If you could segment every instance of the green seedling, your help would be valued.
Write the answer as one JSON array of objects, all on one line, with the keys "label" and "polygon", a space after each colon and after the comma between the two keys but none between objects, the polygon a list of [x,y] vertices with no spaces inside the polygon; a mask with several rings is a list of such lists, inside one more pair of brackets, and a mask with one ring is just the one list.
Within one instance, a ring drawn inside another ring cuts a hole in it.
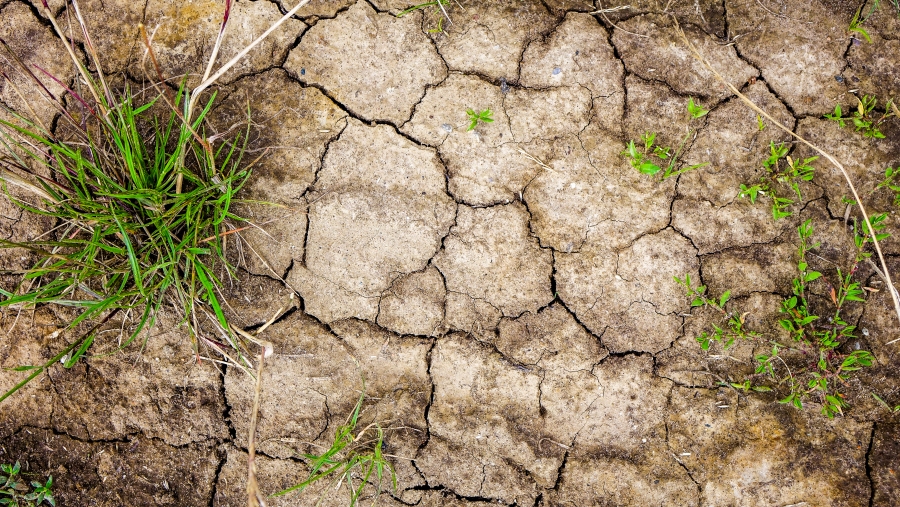
[{"label": "green seedling", "polygon": [[687,108],[690,115],[692,119],[698,119],[708,114],[709,110],[702,107],[699,103],[695,103],[693,98],[691,97],[688,104]]},{"label": "green seedling", "polygon": [[[863,36],[867,42],[871,43],[871,39],[869,35],[862,25],[865,23],[872,11],[867,15],[861,18],[862,7],[859,7],[850,22],[849,27],[849,31],[852,32],[857,33]],[[874,5],[875,6],[879,5],[878,4],[877,0]],[[872,10],[874,11],[874,6]]]},{"label": "green seedling", "polygon": [[[383,479],[389,473],[393,491],[397,489],[396,473],[393,466],[382,452],[384,435],[384,430],[376,423],[370,424],[354,435],[359,419],[360,412],[365,396],[364,390],[346,423],[337,429],[334,441],[329,449],[320,455],[308,454],[303,455],[310,469],[309,476],[301,483],[274,494],[273,496],[281,496],[293,492],[301,492],[313,483],[330,477],[335,490],[343,483],[349,491],[350,507],[354,507],[362,496],[365,486],[371,483],[375,486],[376,494],[380,493]],[[360,480],[358,484],[354,482],[354,477]]]},{"label": "green seedling", "polygon": [[4,464],[0,465],[0,501],[0,505],[15,507],[38,507],[45,504],[55,507],[56,503],[51,490],[53,483],[53,479],[50,475],[46,482],[31,481],[29,486],[21,477],[21,468],[18,461],[14,465]]},{"label": "green seedling", "polygon": [[762,118],[758,113],[757,115],[757,119],[758,131],[761,132],[765,129],[766,126],[762,119]]},{"label": "green seedling", "polygon": [[873,192],[882,188],[886,188],[895,194],[894,195],[893,205],[900,207],[900,165],[896,168],[888,167],[885,171],[885,177],[875,188]]},{"label": "green seedling", "polygon": [[856,263],[871,257],[872,253],[866,249],[866,246],[871,243],[873,237],[879,241],[890,237],[890,233],[882,232],[886,227],[885,222],[889,213],[884,212],[872,215],[868,218],[871,225],[871,230],[865,221],[857,221],[854,227],[854,243],[857,249],[856,256]]},{"label": "green seedling", "polygon": [[686,294],[692,300],[691,304],[692,308],[699,307],[708,307],[714,309],[722,315],[723,325],[712,324],[712,332],[703,331],[696,339],[703,350],[708,350],[712,342],[720,342],[727,351],[738,339],[747,340],[759,337],[759,333],[745,329],[744,326],[747,313],[729,312],[725,307],[730,298],[730,291],[726,291],[717,298],[708,296],[707,287],[703,285],[693,286],[690,275],[686,274],[683,279],[674,276],[674,280],[685,288]]},{"label": "green seedling", "polygon": [[804,181],[812,181],[814,174],[814,169],[810,164],[819,158],[816,156],[796,161],[787,155],[789,148],[786,144],[775,145],[773,141],[770,145],[770,155],[762,164],[767,173],[759,179],[759,183],[752,185],[741,184],[739,196],[743,198],[748,198],[754,204],[760,195],[767,195],[772,201],[772,212],[774,221],[791,215],[790,207],[795,201],[777,193],[776,189],[781,186],[787,186],[794,192],[798,200],[803,200],[799,182]]},{"label": "green seedling", "polygon": [[889,99],[885,105],[884,112],[880,114],[876,112],[877,100],[875,96],[864,95],[862,99],[858,99],[857,107],[853,112],[851,116],[843,116],[843,111],[839,104],[835,106],[833,113],[823,116],[838,123],[842,129],[848,124],[853,124],[857,132],[862,132],[865,137],[868,137],[880,139],[885,137],[879,128],[890,118],[897,115],[897,106],[894,104],[893,99]]},{"label": "green seedling", "polygon": [[470,121],[470,124],[466,131],[474,130],[478,123],[479,122],[488,123],[492,123],[495,121],[492,117],[493,113],[491,109],[490,108],[477,112],[472,109],[467,109],[466,113]]},{"label": "green seedling", "polygon": [[[643,145],[642,151],[632,139],[626,146],[626,150],[620,154],[627,158],[631,166],[643,174],[651,176],[660,175],[662,180],[699,168],[707,166],[709,162],[679,168],[684,148],[696,131],[690,129],[681,140],[678,149],[674,149],[655,144],[656,133],[647,132],[640,138]],[[691,98],[687,107],[689,113],[693,119],[700,118],[709,112]]]},{"label": "green seedling", "polygon": [[[848,30],[851,32],[860,34],[867,42],[872,43],[871,38],[863,26],[874,12],[879,8],[881,0],[875,0],[867,13],[863,15],[862,7],[859,7],[850,22]],[[900,17],[900,0],[889,0],[889,3],[896,9],[899,19]]]}]

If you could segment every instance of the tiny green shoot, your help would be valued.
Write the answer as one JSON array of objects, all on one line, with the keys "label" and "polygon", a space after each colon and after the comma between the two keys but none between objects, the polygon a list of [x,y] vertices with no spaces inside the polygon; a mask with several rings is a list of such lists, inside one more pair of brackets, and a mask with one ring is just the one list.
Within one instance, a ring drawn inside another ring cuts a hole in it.
[{"label": "tiny green shoot", "polygon": [[478,122],[487,123],[492,123],[494,122],[492,109],[488,108],[477,112],[472,109],[467,109],[466,112],[470,122],[469,126],[466,131],[474,130],[478,123]]}]

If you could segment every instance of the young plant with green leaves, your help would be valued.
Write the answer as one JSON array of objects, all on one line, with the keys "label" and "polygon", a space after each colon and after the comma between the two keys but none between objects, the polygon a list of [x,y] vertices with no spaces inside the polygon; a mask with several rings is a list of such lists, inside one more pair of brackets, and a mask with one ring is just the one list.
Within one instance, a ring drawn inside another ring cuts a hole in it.
[{"label": "young plant with green leaves", "polygon": [[796,195],[798,200],[802,201],[802,195],[799,183],[803,181],[812,181],[814,177],[814,169],[810,164],[819,158],[816,156],[796,161],[787,155],[790,146],[784,144],[775,145],[772,141],[770,147],[770,156],[761,163],[766,171],[757,184],[749,185],[741,184],[739,196],[743,198],[748,198],[754,204],[760,195],[768,196],[772,202],[772,212],[774,221],[791,215],[790,207],[794,204],[794,200],[779,194],[778,187],[787,186]]},{"label": "young plant with green leaves", "polygon": [[[39,239],[28,241],[0,241],[0,247],[30,252],[35,260],[29,269],[4,273],[19,276],[18,284],[0,291],[0,309],[22,310],[48,304],[72,307],[78,312],[67,328],[95,324],[43,364],[18,367],[29,375],[0,397],[2,401],[60,359],[69,368],[87,351],[101,327],[120,316],[131,331],[119,348],[126,346],[143,330],[149,328],[162,308],[173,308],[187,330],[198,356],[200,343],[242,368],[250,366],[225,316],[220,288],[220,277],[234,274],[226,259],[226,240],[243,220],[231,211],[237,192],[250,176],[251,165],[243,157],[247,134],[225,141],[207,137],[203,124],[217,94],[213,93],[201,103],[200,95],[264,37],[309,1],[304,0],[216,72],[211,72],[232,4],[227,0],[221,28],[202,82],[189,93],[183,84],[177,93],[160,87],[163,80],[157,67],[156,96],[136,94],[126,86],[116,89],[105,78],[102,58],[97,54],[77,1],[71,2],[90,64],[80,61],[45,0],[43,10],[69,54],[79,75],[77,93],[51,74],[45,76],[63,87],[71,102],[52,94],[39,78],[3,45],[8,57],[56,109],[60,119],[56,129],[4,107],[7,119],[0,121],[0,176],[7,199],[25,211],[52,218],[58,225]],[[148,54],[156,62],[149,41],[145,38]],[[9,186],[16,186],[20,195],[9,193]],[[237,351],[238,359],[231,358],[228,349]]]},{"label": "young plant with green leaves", "polygon": [[371,423],[355,434],[359,420],[360,412],[365,396],[365,388],[345,424],[337,428],[332,446],[320,455],[308,454],[303,455],[310,470],[308,476],[303,482],[274,494],[273,496],[281,496],[293,492],[301,492],[313,483],[330,478],[334,490],[345,484],[348,492],[350,507],[356,506],[365,491],[367,485],[373,485],[376,500],[382,489],[383,480],[389,475],[392,488],[396,492],[397,485],[395,469],[383,452],[384,429],[376,423]]},{"label": "young plant with green leaves", "polygon": [[857,98],[858,102],[857,107],[853,112],[851,116],[843,116],[843,111],[839,104],[835,106],[833,113],[823,116],[838,123],[842,129],[848,124],[852,124],[857,132],[862,132],[865,137],[881,139],[885,137],[880,128],[888,119],[897,115],[897,106],[894,104],[893,99],[889,99],[885,105],[883,114],[876,111],[877,101],[875,96],[864,95],[861,99]]},{"label": "young plant with green leaves", "polygon": [[31,480],[30,484],[23,480],[19,461],[13,465],[5,464],[0,465],[0,505],[12,507],[38,507],[42,505],[48,505],[55,507],[56,503],[52,491],[53,479],[50,475],[45,483]]},{"label": "young plant with green leaves", "polygon": [[492,109],[488,108],[477,112],[472,109],[467,109],[466,113],[470,122],[467,132],[474,130],[479,122],[486,123],[494,123],[493,114]]},{"label": "young plant with green leaves", "polygon": [[723,344],[724,349],[729,349],[738,339],[745,340],[757,338],[761,334],[744,328],[747,313],[729,312],[725,308],[730,299],[730,291],[726,291],[718,297],[710,297],[707,293],[707,287],[703,285],[693,286],[690,275],[686,274],[683,279],[674,276],[675,281],[684,287],[687,295],[692,301],[691,308],[700,308],[707,307],[717,311],[721,314],[724,325],[712,324],[712,332],[703,331],[696,339],[703,350],[708,350],[712,342],[718,342]]},{"label": "young plant with green leaves", "polygon": [[[687,166],[681,166],[681,158],[685,147],[696,131],[690,128],[681,141],[677,149],[662,146],[655,143],[657,134],[647,131],[641,138],[643,149],[633,140],[629,141],[621,155],[628,159],[632,167],[641,173],[651,176],[659,175],[662,180],[699,168],[709,165],[709,162]],[[687,106],[688,113],[692,119],[700,119],[709,112],[691,98]]]}]

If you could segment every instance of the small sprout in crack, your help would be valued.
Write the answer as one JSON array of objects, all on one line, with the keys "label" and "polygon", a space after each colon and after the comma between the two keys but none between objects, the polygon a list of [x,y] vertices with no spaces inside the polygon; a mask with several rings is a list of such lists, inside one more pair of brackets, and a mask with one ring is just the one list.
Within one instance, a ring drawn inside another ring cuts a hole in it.
[{"label": "small sprout in crack", "polygon": [[758,131],[762,132],[766,127],[765,123],[763,122],[762,118],[758,113],[757,115],[757,119]]},{"label": "small sprout in crack", "polygon": [[893,408],[885,401],[879,396],[873,392],[871,394],[876,401],[893,415],[900,412],[900,405],[894,406]]},{"label": "small sprout in crack", "polygon": [[692,119],[698,119],[708,114],[709,110],[704,108],[699,102],[695,103],[693,98],[691,97],[688,104],[687,108],[690,115]]},{"label": "small sprout in crack", "polygon": [[470,121],[469,128],[468,126],[467,131],[474,130],[478,123],[479,122],[488,123],[492,123],[494,122],[492,110],[490,108],[477,112],[472,109],[467,109],[466,113]]},{"label": "small sprout in crack", "polygon": [[885,171],[885,178],[877,185],[873,191],[873,193],[879,189],[886,188],[895,194],[894,195],[893,205],[900,207],[900,165],[896,168],[887,167]]},{"label": "small sprout in crack", "polygon": [[354,435],[358,425],[362,406],[365,396],[365,384],[362,392],[346,423],[338,428],[332,446],[320,455],[304,454],[303,458],[307,460],[310,471],[308,476],[303,482],[274,494],[273,496],[281,496],[295,491],[300,492],[321,479],[332,478],[332,489],[337,489],[345,485],[349,493],[350,507],[356,506],[367,485],[375,486],[376,499],[380,492],[385,475],[389,475],[393,491],[397,490],[396,471],[383,452],[385,429],[376,422],[371,423]]}]

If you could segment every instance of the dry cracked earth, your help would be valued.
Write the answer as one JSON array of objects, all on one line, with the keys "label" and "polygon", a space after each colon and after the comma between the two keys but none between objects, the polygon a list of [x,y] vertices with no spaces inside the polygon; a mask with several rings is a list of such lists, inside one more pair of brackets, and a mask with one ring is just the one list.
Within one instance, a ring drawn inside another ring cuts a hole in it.
[{"label": "dry cracked earth", "polygon": [[[226,283],[233,318],[248,330],[261,325],[294,292],[296,307],[264,332],[276,347],[263,376],[258,437],[258,479],[266,494],[294,485],[308,474],[300,455],[325,447],[351,411],[366,378],[362,420],[390,427],[385,444],[398,473],[398,489],[380,494],[380,505],[637,506],[891,506],[900,503],[900,422],[870,395],[900,405],[898,325],[886,289],[873,269],[864,263],[856,276],[871,291],[848,311],[863,332],[847,348],[872,350],[876,363],[843,386],[850,407],[842,418],[825,419],[812,399],[803,412],[777,402],[780,392],[748,394],[716,383],[751,375],[758,341],[703,353],[693,337],[719,318],[714,312],[695,309],[672,277],[689,274],[748,311],[747,324],[779,340],[778,310],[795,274],[798,223],[811,218],[818,243],[810,263],[828,275],[852,262],[852,234],[845,219],[847,186],[822,162],[790,218],[774,222],[768,207],[739,197],[739,185],[759,178],[770,144],[791,139],[773,127],[759,131],[755,115],[699,64],[675,34],[671,14],[725,78],[790,128],[832,151],[847,166],[873,211],[890,211],[892,195],[874,190],[886,167],[900,163],[900,121],[884,125],[885,139],[872,140],[821,117],[838,103],[855,107],[854,93],[900,97],[900,18],[887,1],[865,23],[871,42],[850,36],[849,21],[863,2],[834,0],[635,0],[615,11],[616,1],[546,0],[466,1],[448,6],[452,21],[439,34],[431,7],[397,19],[409,0],[314,0],[222,80],[210,127],[223,132],[246,121],[247,104],[252,110],[253,151],[269,147],[243,197],[283,203],[285,208],[243,206],[240,211],[258,224],[233,252],[240,278]],[[69,369],[56,367],[0,406],[0,462],[20,461],[31,473],[53,476],[59,505],[246,506],[246,463],[254,381],[238,369],[195,360],[185,332],[163,316],[144,344],[107,357],[97,354]],[[81,1],[111,74],[142,83],[137,22],[151,27],[161,68],[170,76],[201,72],[222,15],[223,2],[209,0]],[[36,1],[1,0],[0,35],[23,57],[70,81],[75,76]],[[45,307],[1,322],[0,366],[40,363],[59,350],[67,314]],[[676,145],[690,125],[698,132],[686,148],[685,162],[711,165],[664,181],[641,175],[620,155],[628,141],[652,129],[663,144]],[[236,2],[223,53],[229,57],[292,6],[286,0]],[[4,238],[31,239],[52,226],[0,199]],[[346,505],[345,493],[322,485],[303,494],[269,499],[271,505]],[[468,131],[467,108],[494,110],[494,121]],[[893,238],[883,244],[890,268],[900,275],[900,242]],[[684,107],[691,96],[712,111],[693,124]],[[0,88],[0,100],[14,109],[22,105],[9,85]],[[28,266],[28,258],[6,254],[1,261],[9,270]],[[11,388],[22,373],[1,371],[0,390]],[[824,302],[828,286],[823,278],[811,298]],[[117,331],[109,329],[106,348],[115,347]],[[796,145],[794,159],[812,154]],[[888,230],[900,232],[892,211]]]}]

